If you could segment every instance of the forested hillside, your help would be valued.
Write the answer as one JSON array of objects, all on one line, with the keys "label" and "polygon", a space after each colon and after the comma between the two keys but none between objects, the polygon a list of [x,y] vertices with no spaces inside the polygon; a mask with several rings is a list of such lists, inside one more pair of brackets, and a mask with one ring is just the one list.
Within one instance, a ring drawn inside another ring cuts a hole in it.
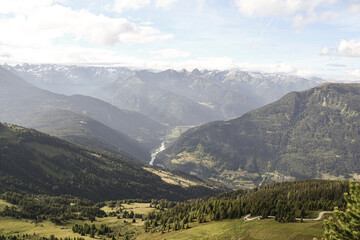
[{"label": "forested hillside", "polygon": [[[201,223],[209,221],[215,221],[227,219],[241,218],[248,214],[255,216],[261,216],[265,218],[271,216],[280,222],[291,222],[298,218],[309,218],[309,214],[313,211],[323,211],[325,210],[332,211],[336,205],[341,209],[345,206],[345,201],[343,198],[343,193],[349,190],[347,181],[304,180],[299,181],[279,183],[265,186],[247,191],[240,190],[189,201],[180,204],[158,213],[152,213],[148,215],[148,221],[144,226],[149,230],[155,231],[174,230],[178,230],[182,228],[187,228],[187,224],[193,222],[197,222]],[[169,207],[164,203],[160,203],[159,208],[164,208]]]},{"label": "forested hillside", "polygon": [[122,155],[114,155],[107,153],[90,151],[59,139],[33,130],[6,124],[0,124],[0,192],[11,191],[30,193],[38,193],[54,195],[70,194],[74,196],[83,197],[96,201],[103,200],[133,198],[162,198],[174,200],[194,198],[220,191],[206,186],[196,186],[183,187],[166,183],[158,176],[144,169],[142,165],[135,163]]},{"label": "forested hillside", "polygon": [[257,110],[252,111],[234,120],[214,122],[190,129],[164,151],[158,154],[155,163],[162,164],[170,169],[174,169],[208,178],[212,178],[229,183],[234,186],[243,186],[243,182],[247,181],[250,186],[258,185],[279,180],[310,178],[318,178],[357,177],[360,172],[360,137],[359,133],[360,125],[360,84],[325,84],[302,92],[292,92],[275,102]]}]

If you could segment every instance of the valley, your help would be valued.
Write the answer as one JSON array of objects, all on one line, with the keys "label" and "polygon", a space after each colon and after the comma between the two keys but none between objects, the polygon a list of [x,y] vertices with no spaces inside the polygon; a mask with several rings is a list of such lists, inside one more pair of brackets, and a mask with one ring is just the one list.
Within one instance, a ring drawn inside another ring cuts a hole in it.
[{"label": "valley", "polygon": [[105,0],[78,1],[64,0],[0,0],[0,240],[268,240],[360,240],[360,0],[339,1],[335,0],[222,0]]},{"label": "valley", "polygon": [[[0,116],[0,166],[0,240],[9,240],[15,236],[20,240],[35,239],[50,240],[75,238],[80,239],[302,239],[321,238],[324,232],[323,221],[333,214],[334,207],[345,209],[344,193],[350,191],[347,179],[359,179],[357,165],[359,144],[358,125],[359,110],[357,102],[360,95],[358,84],[339,84],[327,83],[299,92],[291,92],[273,103],[264,104],[279,95],[265,95],[259,87],[256,94],[248,89],[247,94],[257,99],[258,107],[244,102],[251,111],[231,104],[239,95],[235,97],[226,112],[222,101],[234,93],[214,92],[215,84],[225,85],[234,81],[243,85],[245,75],[249,85],[256,77],[259,81],[292,82],[289,77],[231,71],[198,71],[186,72],[166,71],[157,73],[119,69],[118,75],[99,87],[105,96],[121,96],[120,100],[100,99],[83,95],[68,96],[41,89],[20,78],[20,74],[6,66],[10,71],[0,67],[1,94],[0,103],[4,110]],[[130,97],[131,102],[140,96],[147,96],[137,106],[147,110],[116,104],[117,100],[126,103],[124,91],[130,94],[127,83],[131,89],[142,89]],[[293,78],[299,88],[318,83],[319,79],[302,84],[304,79]],[[80,72],[96,71],[100,68],[82,68]],[[69,77],[68,86],[61,91],[71,91],[72,81]],[[217,94],[216,103],[204,96]],[[59,69],[66,72],[70,69],[49,67],[43,71]],[[178,88],[172,93],[168,80]],[[245,216],[262,216],[260,221],[257,217],[244,220]],[[22,72],[22,76],[30,79],[31,74]],[[140,80],[142,87],[132,86]],[[232,82],[231,91],[238,87]],[[182,86],[181,80],[192,89]],[[48,88],[56,86],[46,82]],[[230,113],[234,107],[238,112]],[[105,75],[107,68],[101,68]],[[38,77],[35,83],[41,85]],[[44,66],[36,66],[39,71]],[[109,93],[117,88],[117,93]]]},{"label": "valley", "polygon": [[172,170],[183,171],[190,174],[195,174],[204,178],[221,181],[236,187],[242,187],[241,180],[250,181],[251,187],[278,181],[309,178],[348,179],[356,175],[360,170],[356,168],[359,157],[359,148],[360,138],[358,132],[359,126],[359,109],[357,105],[359,101],[359,84],[325,84],[302,92],[292,92],[275,102],[253,111],[249,112],[238,118],[227,121],[215,121],[189,130],[182,135],[165,150],[158,154],[155,161]]}]

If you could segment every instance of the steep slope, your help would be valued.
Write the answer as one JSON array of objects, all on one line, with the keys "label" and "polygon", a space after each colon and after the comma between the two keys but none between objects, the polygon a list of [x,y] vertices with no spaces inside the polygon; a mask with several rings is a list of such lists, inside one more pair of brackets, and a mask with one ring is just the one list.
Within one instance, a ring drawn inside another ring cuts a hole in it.
[{"label": "steep slope", "polygon": [[69,110],[77,113],[86,115],[103,124],[140,141],[149,150],[160,144],[159,137],[166,128],[157,122],[138,113],[127,111],[123,111],[112,105],[95,98],[79,95],[68,96],[57,94],[44,90],[38,88],[24,81],[15,75],[1,67],[0,68],[0,81],[1,87],[0,106],[2,110],[0,113],[0,121],[19,124],[27,126],[29,117],[32,113],[58,109]]},{"label": "steep slope", "polygon": [[213,178],[230,183],[234,186],[242,186],[242,181],[247,180],[256,185],[275,180],[285,180],[291,178],[326,178],[330,175],[337,177],[344,177],[357,176],[360,172],[360,136],[358,132],[360,128],[360,84],[323,84],[318,87],[302,92],[292,92],[275,102],[257,110],[249,112],[241,117],[228,121],[214,122],[198,127],[189,130],[184,134],[166,150],[158,154],[155,163],[162,164],[171,169],[180,170],[207,178]]},{"label": "steep slope", "polygon": [[94,200],[103,200],[133,198],[165,198],[175,200],[197,197],[219,191],[205,186],[191,186],[186,188],[165,183],[160,177],[146,170],[140,165],[130,161],[125,156],[93,152],[56,138],[33,130],[6,124],[0,124],[0,192],[9,191],[14,191],[34,193],[43,193],[52,195],[69,194]]},{"label": "steep slope", "polygon": [[48,110],[50,111],[36,112],[30,114],[27,118],[22,121],[29,127],[37,130],[63,139],[68,141],[100,151],[108,151],[114,153],[121,153],[125,155],[131,154],[129,157],[134,157],[147,163],[150,158],[150,154],[140,143],[124,134],[121,133],[85,115],[66,110]]}]

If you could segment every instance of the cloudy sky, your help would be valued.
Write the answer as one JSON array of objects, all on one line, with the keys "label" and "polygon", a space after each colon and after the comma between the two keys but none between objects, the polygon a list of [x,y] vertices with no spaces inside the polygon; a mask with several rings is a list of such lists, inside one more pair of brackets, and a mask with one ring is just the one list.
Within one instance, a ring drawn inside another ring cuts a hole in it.
[{"label": "cloudy sky", "polygon": [[360,0],[170,0],[7,0],[0,0],[0,64],[35,63],[48,63],[126,66],[140,68],[163,69],[171,68],[180,69],[226,69],[237,68],[249,71],[276,72],[306,76],[319,76],[331,79],[360,80]]}]

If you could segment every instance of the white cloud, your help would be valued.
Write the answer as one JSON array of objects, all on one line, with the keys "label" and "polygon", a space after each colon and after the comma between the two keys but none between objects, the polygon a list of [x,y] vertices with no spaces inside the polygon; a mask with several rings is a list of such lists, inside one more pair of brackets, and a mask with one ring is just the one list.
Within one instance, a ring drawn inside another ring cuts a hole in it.
[{"label": "white cloud", "polygon": [[245,16],[259,18],[272,16],[285,17],[292,19],[294,27],[299,30],[303,28],[307,24],[319,21],[324,21],[331,20],[337,17],[336,13],[329,11],[322,12],[318,13],[318,9],[322,6],[327,6],[331,5],[338,0],[251,0],[253,1],[245,0],[233,0],[239,11]]},{"label": "white cloud", "polygon": [[[212,70],[219,70],[240,69],[244,71],[256,71],[270,73],[294,74],[300,76],[312,76],[313,74],[310,70],[302,69],[300,70],[287,63],[265,64],[253,64],[246,62],[237,62],[232,58],[226,56],[220,57],[201,57],[174,62],[170,61],[166,61],[166,58],[144,59],[121,54],[117,54],[112,51],[99,48],[90,48],[75,46],[70,46],[62,45],[49,48],[34,48],[30,47],[22,48],[17,48],[2,46],[0,44],[0,63],[19,64],[27,62],[37,64],[47,63],[64,64],[114,66],[122,66],[134,68],[163,70],[168,69],[172,69],[179,70],[183,69],[192,70],[196,68],[201,70],[205,69]],[[190,53],[179,51],[185,56],[190,55]]]},{"label": "white cloud", "polygon": [[136,10],[145,6],[149,4],[150,2],[150,0],[115,0],[114,5],[112,10],[118,12],[122,13],[121,12],[126,9],[131,9]]},{"label": "white cloud", "polygon": [[301,1],[285,0],[254,0],[250,1],[246,0],[235,0],[235,4],[238,8],[241,13],[247,16],[252,17],[278,16],[289,15],[294,13],[301,8]]},{"label": "white cloud", "polygon": [[301,30],[307,25],[316,22],[320,22],[320,21],[324,22],[333,20],[337,19],[338,15],[337,13],[329,11],[318,14],[314,12],[313,12],[306,15],[296,15],[293,20],[293,25],[297,30]]},{"label": "white cloud", "polygon": [[349,41],[345,40],[341,40],[338,47],[338,52],[340,56],[353,57],[360,57],[360,41],[350,40]]},{"label": "white cloud", "polygon": [[144,60],[125,55],[120,55],[116,54],[112,51],[99,48],[90,48],[75,46],[69,46],[62,45],[58,46],[54,46],[50,48],[30,48],[32,47],[22,48],[0,47],[0,52],[6,54],[0,54],[0,63],[16,64],[27,63],[41,64],[44,63],[64,64],[87,65],[111,65],[116,64],[120,66],[124,66],[141,67],[145,66]]},{"label": "white cloud", "polygon": [[[125,10],[136,10],[146,6],[150,4],[152,0],[115,0],[113,7],[111,10],[117,12],[121,13],[122,12]],[[156,8],[161,8],[166,10],[170,8],[177,0],[156,0],[155,4]]]},{"label": "white cloud", "polygon": [[178,0],[157,0],[156,3],[156,7],[159,8],[168,9],[170,8],[172,4],[173,4]]},{"label": "white cloud", "polygon": [[353,57],[360,57],[360,41],[357,41],[353,39],[349,40],[341,40],[337,47],[338,48],[330,48],[326,46],[321,49],[320,55],[327,56],[334,56]]},{"label": "white cloud", "polygon": [[360,12],[360,5],[358,4],[355,4],[351,5],[348,9],[348,13],[352,14],[356,14],[356,13]]},{"label": "white cloud", "polygon": [[338,55],[337,51],[338,50],[334,48],[330,48],[326,46],[322,48],[320,52],[320,55],[323,56],[336,56]]},{"label": "white cloud", "polygon": [[7,18],[0,18],[0,32],[5,33],[1,35],[0,44],[5,45],[21,47],[44,47],[50,45],[56,39],[67,37],[73,38],[75,41],[84,40],[92,43],[110,46],[120,43],[139,43],[172,38],[171,34],[162,34],[158,29],[148,26],[140,26],[133,23],[124,18],[113,18],[102,15],[96,15],[85,10],[81,10],[75,11],[70,8],[59,5],[53,5],[53,1],[49,0],[25,1],[25,8],[20,6],[21,1],[15,1],[8,5],[2,0],[0,0],[0,9],[1,13],[12,14],[12,16]]},{"label": "white cloud", "polygon": [[350,77],[350,78],[360,80],[360,69],[354,69],[356,70],[352,70],[346,71],[347,75],[351,76]]},{"label": "white cloud", "polygon": [[155,59],[164,59],[179,58],[183,58],[188,57],[191,55],[190,53],[185,51],[181,51],[177,49],[161,49],[163,50],[158,50],[150,51],[151,54],[154,55]]},{"label": "white cloud", "polygon": [[322,48],[320,54],[321,55],[325,55],[323,56],[330,55],[331,51],[329,47],[326,46]]},{"label": "white cloud", "polygon": [[257,64],[243,63],[239,64],[239,66],[242,70],[249,71],[258,71],[270,73],[280,73],[295,74],[299,71],[288,63],[281,62],[283,63],[267,64]]}]

